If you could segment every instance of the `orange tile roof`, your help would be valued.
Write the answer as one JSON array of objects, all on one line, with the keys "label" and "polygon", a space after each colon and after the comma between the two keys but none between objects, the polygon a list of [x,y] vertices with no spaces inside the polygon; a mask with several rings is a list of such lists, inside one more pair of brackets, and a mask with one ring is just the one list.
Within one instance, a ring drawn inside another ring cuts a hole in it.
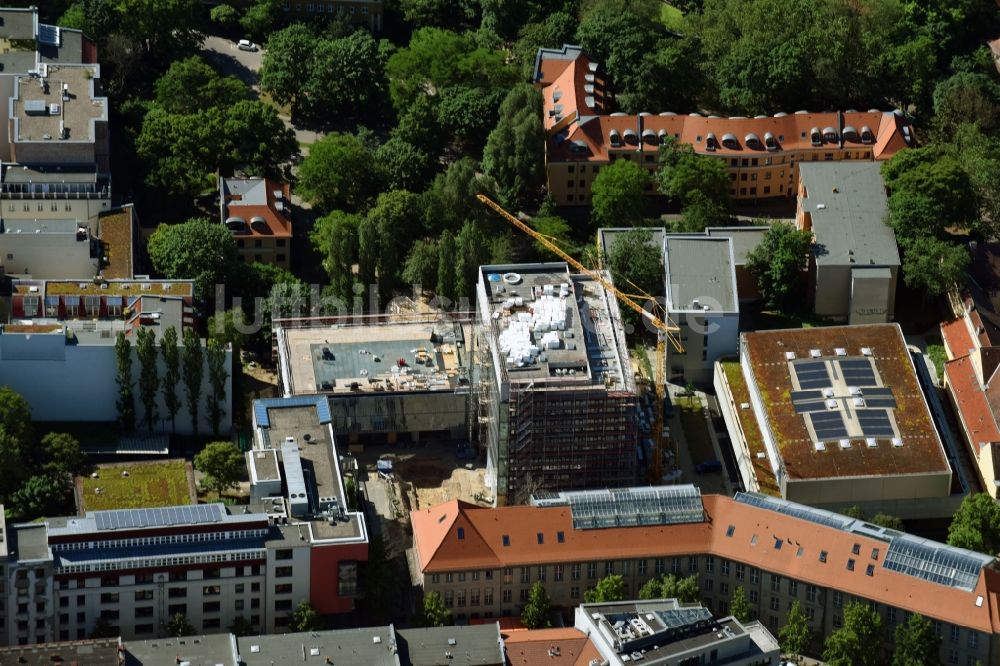
[{"label": "orange tile roof", "polygon": [[[905,118],[892,112],[860,111],[778,114],[753,118],[705,116],[695,113],[683,115],[668,112],[632,114],[616,113],[605,115],[608,106],[606,77],[601,68],[591,69],[592,60],[576,47],[565,46],[561,49],[544,49],[540,52],[535,74],[536,84],[542,88],[544,100],[544,126],[549,136],[547,151],[549,161],[608,161],[610,153],[657,153],[659,140],[642,141],[643,132],[651,131],[658,137],[664,133],[693,146],[697,152],[725,156],[743,156],[766,157],[788,151],[826,152],[843,147],[869,149],[874,159],[887,159],[912,142],[911,128]],[[834,128],[840,136],[848,126],[856,131],[852,138],[841,137],[839,142],[823,142],[817,146],[812,143],[812,130],[822,133],[827,127]],[[610,144],[612,129],[624,138],[625,131],[634,132],[638,138],[634,145],[623,143],[619,149]],[[754,148],[747,146],[746,138],[755,133],[761,143],[769,133],[778,149],[769,152],[762,143]],[[721,144],[726,133],[736,137],[737,147],[731,148]],[[708,151],[706,141],[710,132],[716,136],[716,150]],[[866,129],[872,135],[869,143],[862,142],[861,138]],[[595,106],[587,105],[587,97],[594,97]]]},{"label": "orange tile roof", "polygon": [[589,664],[592,659],[603,660],[602,656],[586,634],[576,628],[555,628],[501,633],[505,643],[505,653],[510,666],[535,666],[542,663],[554,666],[580,666]]},{"label": "orange tile roof", "polygon": [[[248,204],[242,204],[239,195],[229,197],[224,208],[224,219],[233,216],[241,217],[247,222],[246,231],[238,236],[271,236],[279,238],[292,238],[292,225],[290,217],[284,212],[278,211],[276,207],[277,200],[274,195],[275,190],[281,191],[285,202],[290,201],[290,187],[288,183],[280,183],[269,179],[265,179],[264,185],[266,194],[266,205]],[[261,217],[267,225],[267,231],[255,229],[249,224],[252,217]]]},{"label": "orange tile roof", "polygon": [[[897,324],[877,324],[750,332],[743,334],[744,345],[766,413],[767,424],[774,437],[790,479],[842,478],[874,475],[949,472],[950,468],[915,373],[912,361],[900,329]],[[819,349],[825,358],[834,357],[836,348],[844,348],[849,356],[859,356],[861,347],[871,348],[872,358],[885,387],[890,388],[897,404],[893,412],[903,447],[884,445],[869,448],[860,440],[847,450],[831,446],[823,453],[816,452],[803,416],[796,411],[791,399],[792,382],[785,354],[793,352],[798,359],[808,359],[812,349]]]},{"label": "orange tile roof", "polygon": [[985,392],[980,384],[971,358],[967,355],[948,361],[945,365],[944,372],[949,390],[958,406],[959,417],[974,451],[978,457],[982,446],[994,442],[1000,442],[1000,431]]},{"label": "orange tile roof", "polygon": [[964,317],[961,317],[941,324],[941,333],[945,348],[949,358],[956,358],[968,355],[977,346],[968,328],[968,325]]},{"label": "orange tile roof", "polygon": [[[742,503],[726,496],[703,495],[705,522],[689,524],[574,530],[568,506],[484,508],[454,501],[410,513],[419,565],[424,573],[617,559],[631,559],[710,554],[863,598],[871,599],[936,619],[982,631],[1000,633],[997,596],[1000,592],[1000,577],[987,567],[971,592],[918,578],[882,567],[887,547],[885,541]],[[785,539],[785,547],[775,550],[771,536]],[[819,563],[819,550],[827,551],[827,563]],[[854,572],[847,569],[847,559],[857,559]],[[870,577],[865,570],[868,564],[876,565]],[[464,539],[458,539],[458,526],[464,527]],[[726,536],[728,526],[736,527],[732,537]],[[878,560],[871,560],[872,549],[878,549]],[[852,553],[855,543],[860,546],[860,556]],[[755,546],[750,540],[755,533],[760,539]],[[981,606],[976,606],[977,596],[985,597]],[[563,542],[554,537],[559,531],[563,532]],[[503,546],[503,535],[508,537],[510,546]],[[537,533],[543,533],[543,543],[538,544]]]}]

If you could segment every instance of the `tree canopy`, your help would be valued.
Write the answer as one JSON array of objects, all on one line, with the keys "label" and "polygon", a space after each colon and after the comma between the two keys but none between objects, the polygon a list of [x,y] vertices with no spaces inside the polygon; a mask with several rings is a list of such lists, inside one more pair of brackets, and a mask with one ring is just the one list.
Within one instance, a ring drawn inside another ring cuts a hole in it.
[{"label": "tree canopy", "polygon": [[551,620],[550,616],[551,608],[551,603],[544,587],[540,581],[536,581],[532,586],[530,590],[528,600],[523,607],[521,614],[521,622],[529,629],[537,629],[551,627]]},{"label": "tree canopy", "polygon": [[534,200],[544,180],[544,134],[542,126],[542,96],[529,84],[521,84],[511,89],[499,110],[500,119],[496,127],[490,134],[484,150],[483,171],[497,182],[501,201],[506,206],[518,208]]},{"label": "tree canopy", "polygon": [[624,600],[625,596],[625,585],[623,577],[617,574],[612,574],[601,578],[593,588],[589,589],[584,592],[584,599],[585,603],[598,603],[620,601]]},{"label": "tree canopy", "polygon": [[700,600],[700,593],[697,576],[693,575],[683,578],[679,578],[672,574],[664,574],[663,576],[649,580],[639,590],[639,599],[660,599],[669,598],[676,599],[682,603],[692,603]]},{"label": "tree canopy", "polygon": [[809,626],[807,616],[799,600],[794,599],[790,608],[785,623],[781,628],[779,634],[783,653],[792,658],[796,663],[799,657],[810,645],[812,638],[812,632]]},{"label": "tree canopy", "polygon": [[367,147],[354,135],[338,133],[330,133],[311,146],[309,153],[300,166],[298,190],[305,199],[323,211],[339,209],[355,212],[364,210],[380,190],[384,175]]},{"label": "tree canopy", "polygon": [[951,545],[993,555],[1000,553],[1000,504],[987,493],[975,493],[964,498],[949,527],[947,542]]},{"label": "tree canopy", "polygon": [[171,279],[194,278],[197,294],[203,298],[214,298],[216,285],[224,285],[240,274],[243,263],[231,234],[224,225],[205,218],[195,218],[180,224],[161,224],[148,240],[148,253],[154,269],[158,274]]},{"label": "tree canopy", "polygon": [[892,666],[936,666],[940,664],[940,649],[941,639],[934,630],[933,626],[930,621],[918,613],[913,613],[905,623],[897,626],[894,635],[895,643]]},{"label": "tree canopy", "polygon": [[650,180],[649,173],[637,163],[626,159],[619,159],[602,168],[593,182],[591,189],[592,200],[591,217],[593,225],[597,227],[634,226],[641,224],[647,203],[644,195]]},{"label": "tree canopy", "polygon": [[880,663],[883,627],[881,617],[867,603],[857,602],[849,602],[843,608],[843,626],[828,636],[824,645],[823,660],[831,666],[874,666]]},{"label": "tree canopy", "polygon": [[807,265],[809,251],[812,244],[812,236],[810,232],[797,230],[794,226],[780,221],[772,224],[759,244],[747,256],[746,267],[756,278],[760,294],[770,306],[779,308],[788,306],[800,291],[803,283],[801,276]]}]

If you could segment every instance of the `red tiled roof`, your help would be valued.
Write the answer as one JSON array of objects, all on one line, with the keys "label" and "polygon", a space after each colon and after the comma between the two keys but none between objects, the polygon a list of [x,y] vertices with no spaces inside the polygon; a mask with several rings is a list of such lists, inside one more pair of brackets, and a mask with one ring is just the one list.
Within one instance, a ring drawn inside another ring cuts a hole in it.
[{"label": "red tiled roof", "polygon": [[536,666],[540,664],[555,666],[586,666],[593,659],[602,660],[601,654],[589,639],[587,635],[575,628],[551,628],[502,633],[505,644],[505,652],[509,666]]},{"label": "red tiled roof", "polygon": [[992,409],[985,393],[979,382],[971,357],[967,355],[947,362],[944,371],[948,387],[958,407],[958,415],[974,451],[978,457],[981,445],[1000,441],[1000,432]]},{"label": "red tiled roof", "polygon": [[[1000,578],[987,568],[971,592],[913,577],[881,566],[887,549],[886,542],[740,502],[726,496],[704,495],[705,522],[689,524],[574,530],[568,506],[542,507],[516,506],[491,509],[453,501],[410,513],[419,565],[424,573],[617,559],[630,559],[711,554],[863,598],[871,599],[937,619],[987,632],[1000,632],[997,595],[1000,591]],[[775,549],[773,538],[783,538],[786,547]],[[847,559],[857,559],[854,572],[847,569]],[[819,562],[820,549],[827,552],[826,563]],[[866,572],[868,563],[875,565],[871,577]],[[852,554],[855,543],[860,546],[860,555]],[[976,605],[977,596],[985,597],[981,606]],[[729,526],[735,527],[731,537],[727,536]],[[464,527],[461,540],[457,527]],[[756,545],[750,538],[759,535]],[[876,548],[877,559],[870,558]]]},{"label": "red tiled roof", "polygon": [[[292,238],[292,224],[287,212],[277,210],[274,190],[281,191],[285,202],[289,202],[290,192],[290,187],[288,183],[281,183],[265,179],[267,205],[257,205],[243,204],[238,197],[230,197],[226,204],[224,212],[224,219],[233,216],[239,216],[247,222],[246,232],[242,236],[271,236],[279,238]],[[253,217],[261,217],[267,225],[267,231],[253,228],[249,223]]]},{"label": "red tiled roof", "polygon": [[[750,118],[703,117],[699,114],[679,115],[670,112],[606,115],[605,76],[600,68],[592,69],[589,57],[581,52],[569,60],[571,46],[558,50],[542,51],[535,76],[544,96],[544,125],[549,136],[547,153],[550,160],[582,160],[607,161],[610,153],[657,153],[659,146],[659,136],[664,133],[690,145],[698,152],[726,156],[767,156],[785,151],[825,152],[839,147],[869,149],[874,159],[887,159],[909,144],[904,132],[912,131],[906,119],[892,112],[866,111],[780,114]],[[842,130],[849,127],[856,131],[852,139],[841,136],[841,143],[824,141],[818,146],[812,143],[813,130],[823,133],[828,126],[842,135]],[[624,140],[626,131],[635,133],[637,140],[633,145],[625,142],[619,147],[611,148],[611,134],[614,129]],[[738,145],[733,148],[721,144],[725,134],[733,134]],[[706,150],[709,133],[716,135],[716,150]],[[766,150],[764,143],[767,134],[778,148],[772,151]],[[760,143],[751,148],[745,139],[754,133]],[[861,136],[866,129],[872,134],[870,143],[862,143]],[[657,140],[643,140],[642,134],[651,130]],[[595,106],[586,104],[589,97],[594,97]]]},{"label": "red tiled roof", "polygon": [[949,358],[957,358],[968,355],[977,346],[968,328],[968,325],[964,317],[961,317],[941,324],[941,333],[945,348]]}]

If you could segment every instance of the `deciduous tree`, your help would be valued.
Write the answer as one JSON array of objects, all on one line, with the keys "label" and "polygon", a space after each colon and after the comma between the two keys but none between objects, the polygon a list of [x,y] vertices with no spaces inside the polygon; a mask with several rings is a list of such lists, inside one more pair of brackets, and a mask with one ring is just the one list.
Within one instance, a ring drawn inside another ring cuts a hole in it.
[{"label": "deciduous tree", "polygon": [[646,207],[645,192],[650,180],[649,173],[636,162],[622,159],[602,168],[593,182],[591,189],[592,199],[591,218],[593,225],[599,227],[622,226],[632,226],[641,224]]},{"label": "deciduous tree", "polygon": [[436,292],[441,306],[447,305],[443,300],[453,301],[455,297],[455,275],[456,253],[455,238],[451,231],[445,230],[441,235],[438,242],[438,252]]},{"label": "deciduous tree", "polygon": [[1000,553],[1000,506],[988,493],[977,493],[964,498],[949,527],[948,542],[951,545],[993,555]]},{"label": "deciduous tree", "polygon": [[616,574],[612,574],[606,576],[598,581],[594,588],[586,590],[584,594],[584,601],[587,603],[599,603],[620,601],[624,600],[625,590],[625,586],[623,576]]},{"label": "deciduous tree", "polygon": [[844,608],[843,626],[827,637],[823,653],[823,660],[831,666],[874,666],[879,663],[881,653],[883,628],[881,617],[868,604],[861,602],[850,602]]},{"label": "deciduous tree", "polygon": [[174,279],[194,278],[197,295],[206,299],[214,296],[216,285],[224,284],[241,274],[243,263],[231,234],[223,225],[205,218],[195,218],[180,224],[161,224],[149,239],[147,248],[154,270],[164,277]]},{"label": "deciduous tree", "polygon": [[307,24],[300,22],[293,22],[289,26],[270,35],[267,42],[267,48],[263,56],[260,74],[260,88],[280,104],[295,107],[302,95],[304,85],[311,73],[313,48],[317,38]]},{"label": "deciduous tree", "polygon": [[522,609],[521,618],[522,623],[529,629],[537,629],[551,627],[550,611],[551,613],[551,603],[543,584],[540,581],[536,581],[530,590],[528,600]]},{"label": "deciduous tree", "polygon": [[894,639],[895,646],[893,655],[892,666],[937,666],[941,665],[940,656],[940,649],[941,639],[934,630],[933,625],[924,617],[918,613],[913,613],[905,623],[897,626],[895,630]]},{"label": "deciduous tree", "polygon": [[402,279],[406,284],[415,285],[422,285],[422,289],[428,289],[436,284],[438,272],[438,250],[436,241],[425,239],[419,239],[412,244],[406,258],[402,273]]},{"label": "deciduous tree", "polygon": [[244,475],[245,471],[245,463],[243,455],[239,450],[236,445],[228,441],[218,441],[209,443],[195,456],[194,461],[195,468],[205,474],[204,486],[215,491],[221,497],[227,489],[233,488]]},{"label": "deciduous tree", "polygon": [[227,354],[225,344],[219,338],[209,338],[206,348],[206,357],[210,390],[207,403],[207,418],[214,436],[219,436],[221,422],[227,412],[225,408],[229,375],[226,370],[225,363]]},{"label": "deciduous tree", "polygon": [[119,389],[119,394],[117,402],[119,420],[123,429],[127,431],[135,430],[135,411],[132,374],[132,354],[130,341],[123,332],[119,332],[116,339],[115,349],[116,367],[116,379]]},{"label": "deciduous tree", "polygon": [[193,431],[196,436],[199,431],[199,410],[201,399],[204,370],[204,355],[200,340],[193,330],[184,330],[183,347],[181,355],[183,370],[183,378],[189,415],[191,419]]},{"label": "deciduous tree", "polygon": [[381,186],[383,175],[368,149],[354,136],[348,134],[330,133],[312,145],[309,154],[303,161],[299,170],[299,192],[308,201],[323,211],[338,209],[354,212],[364,209],[376,195]]},{"label": "deciduous tree", "polygon": [[46,516],[60,515],[66,508],[66,500],[69,488],[68,477],[62,474],[37,474],[28,478],[10,497],[10,510],[18,521],[29,521]]},{"label": "deciduous tree", "polygon": [[497,182],[501,202],[510,207],[518,208],[535,200],[544,181],[544,132],[542,126],[542,95],[529,84],[520,84],[510,90],[499,109],[499,121],[487,139],[483,159],[483,171]]},{"label": "deciduous tree", "polygon": [[41,470],[47,474],[62,475],[74,474],[80,472],[84,466],[85,457],[80,448],[79,441],[68,433],[49,432],[40,440],[41,464]]},{"label": "deciduous tree", "polygon": [[136,331],[136,354],[139,364],[139,378],[138,385],[140,402],[143,407],[143,421],[151,433],[158,419],[157,408],[157,396],[159,388],[158,363],[155,336],[152,330],[140,326]]},{"label": "deciduous tree", "polygon": [[430,627],[437,627],[444,626],[450,623],[451,619],[451,613],[444,604],[444,600],[439,593],[433,591],[425,594],[423,598],[422,615],[422,623]]},{"label": "deciduous tree", "polygon": [[166,624],[164,628],[169,636],[178,637],[194,635],[196,631],[185,615],[181,613],[175,613]]},{"label": "deciduous tree", "polygon": [[181,364],[177,333],[175,327],[171,326],[164,330],[160,343],[161,352],[164,366],[164,376],[161,385],[164,405],[171,420],[171,429],[175,431],[175,424],[176,416],[180,409],[181,403],[177,388],[181,380]]},{"label": "deciduous tree", "polygon": [[772,224],[757,247],[748,254],[746,264],[749,271],[755,276],[761,295],[771,307],[784,307],[789,306],[801,285],[800,275],[806,268],[810,248],[812,244],[811,232],[797,230],[794,226],[780,221]]},{"label": "deciduous tree", "polygon": [[730,600],[730,612],[733,617],[739,621],[745,623],[750,621],[750,606],[744,586],[740,585],[734,589],[733,594]]},{"label": "deciduous tree", "polygon": [[809,627],[807,616],[798,599],[794,599],[790,608],[784,625],[779,632],[779,636],[783,653],[796,662],[803,653],[809,646],[812,639],[812,632]]},{"label": "deciduous tree", "polygon": [[905,285],[922,292],[929,298],[935,297],[945,293],[964,278],[970,259],[968,252],[963,246],[930,236],[921,236],[903,242],[903,262],[902,266]]},{"label": "deciduous tree", "polygon": [[676,577],[672,574],[666,574],[660,577],[649,580],[640,588],[639,599],[676,599],[682,603],[692,603],[699,600],[700,594],[697,576],[693,575],[683,578]]},{"label": "deciduous tree", "polygon": [[246,84],[233,76],[223,77],[199,56],[193,55],[181,60],[175,61],[166,72],[155,83],[155,102],[169,113],[180,114],[188,114],[217,106],[227,106],[249,98],[249,92]]},{"label": "deciduous tree", "polygon": [[323,265],[330,279],[330,284],[333,295],[347,307],[351,307],[354,280],[353,267],[358,260],[359,246],[358,230],[362,220],[360,216],[339,211],[334,211],[318,220],[309,236],[314,246],[324,258]]}]

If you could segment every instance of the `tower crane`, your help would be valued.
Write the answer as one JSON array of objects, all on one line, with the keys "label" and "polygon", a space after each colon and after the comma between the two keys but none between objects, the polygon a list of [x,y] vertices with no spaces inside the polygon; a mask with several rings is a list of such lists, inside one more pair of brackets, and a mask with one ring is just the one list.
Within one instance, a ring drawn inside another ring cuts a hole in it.
[{"label": "tower crane", "polygon": [[[663,472],[663,456],[665,440],[664,405],[666,394],[666,345],[668,341],[678,352],[682,352],[683,348],[676,333],[679,329],[676,324],[669,321],[665,314],[662,318],[651,312],[638,303],[629,295],[618,289],[602,272],[589,269],[567,253],[545,235],[538,232],[483,194],[476,195],[480,202],[494,211],[510,224],[529,236],[568,264],[576,271],[599,283],[604,289],[615,296],[619,302],[637,313],[657,331],[656,362],[653,381],[655,390],[655,395],[653,439],[654,443],[650,472],[650,482],[654,484],[661,483]],[[675,461],[678,454],[675,450]]]}]

